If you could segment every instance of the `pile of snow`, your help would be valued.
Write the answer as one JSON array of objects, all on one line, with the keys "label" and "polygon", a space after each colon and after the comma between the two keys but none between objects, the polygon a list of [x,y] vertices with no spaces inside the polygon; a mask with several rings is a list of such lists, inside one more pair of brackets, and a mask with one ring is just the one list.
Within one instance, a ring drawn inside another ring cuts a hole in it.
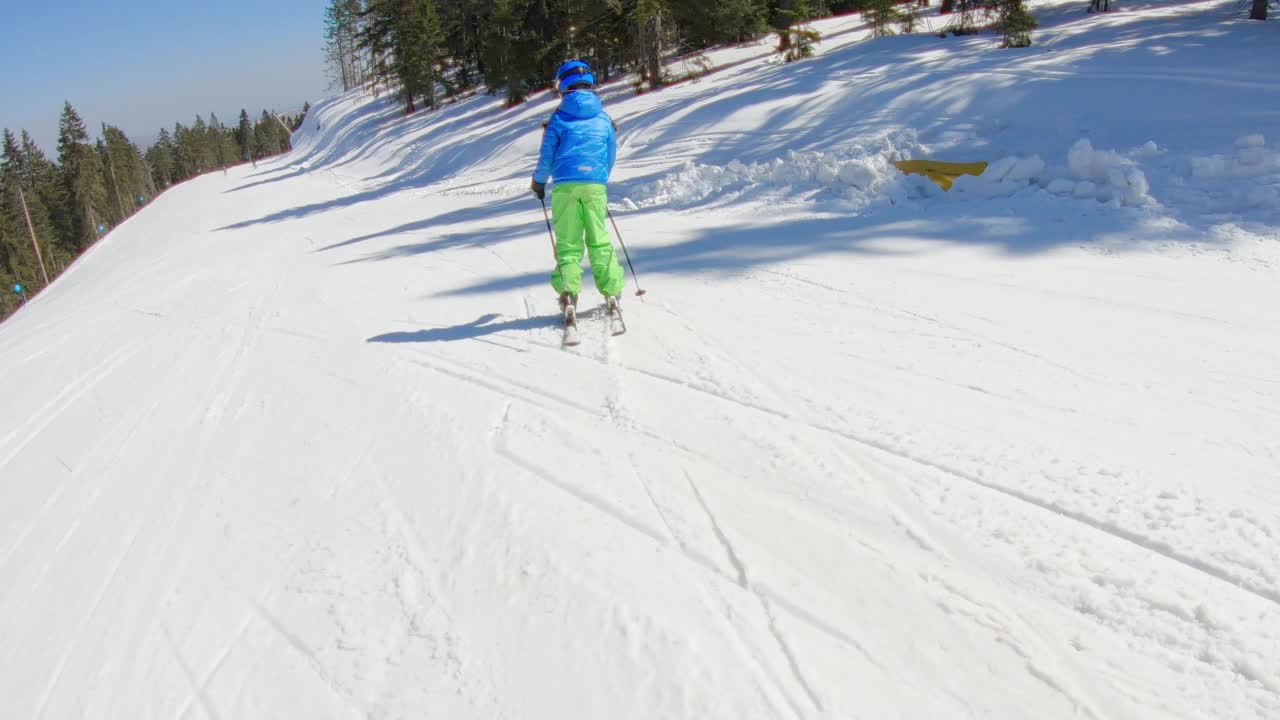
[{"label": "pile of snow", "polygon": [[1237,138],[1234,152],[1228,155],[1197,156],[1190,159],[1190,174],[1193,181],[1202,184],[1222,184],[1227,186],[1226,190],[1234,209],[1269,208],[1273,209],[1280,205],[1280,150],[1266,147],[1265,138],[1263,134],[1252,134]]},{"label": "pile of snow", "polygon": [[1192,157],[1191,162],[1191,175],[1199,179],[1212,179],[1226,177],[1257,177],[1269,174],[1280,173],[1280,150],[1266,148],[1264,134],[1253,134],[1237,138],[1235,152],[1230,155],[1217,154],[1206,157]]},{"label": "pile of snow", "polygon": [[837,151],[792,151],[768,161],[747,163],[734,159],[725,164],[685,163],[680,169],[627,193],[621,204],[630,209],[661,207],[683,209],[730,201],[792,199],[822,201],[844,211],[857,212],[913,201],[925,203],[1013,197],[1025,191],[1044,191],[1068,201],[1090,201],[1112,208],[1161,208],[1208,215],[1239,214],[1257,215],[1257,211],[1280,208],[1280,149],[1268,148],[1261,134],[1242,136],[1230,154],[1173,158],[1153,140],[1126,151],[1095,148],[1089,139],[1079,139],[1067,151],[1064,159],[1051,166],[1037,154],[1004,156],[990,163],[982,176],[958,176],[948,194],[922,175],[903,175],[893,164],[896,160],[928,158],[935,154],[917,141],[915,131],[905,130],[867,144]]},{"label": "pile of snow", "polygon": [[[1074,144],[1067,154],[1067,165],[1072,177],[1055,178],[1046,188],[1053,194],[1083,198],[1091,198],[1118,206],[1146,206],[1155,202],[1150,193],[1150,185],[1145,174],[1132,159],[1112,150],[1096,150],[1088,139],[1081,139]],[[1141,151],[1148,153],[1156,151],[1154,143],[1147,143]]]},{"label": "pile of snow", "polygon": [[[898,138],[884,138],[877,147],[840,151],[788,152],[785,157],[749,164],[734,159],[724,166],[686,162],[682,168],[631,192],[622,203],[629,208],[689,208],[719,199],[744,199],[744,195],[761,196],[772,192],[803,193],[809,198],[840,201],[844,209],[861,210],[906,199],[927,199],[942,196],[942,189],[920,175],[905,176],[893,165],[895,161],[928,157],[928,150],[915,141],[914,132],[906,131]],[[980,176],[958,176],[951,189],[956,195],[989,198],[1011,197],[1027,188],[1044,188],[1053,194],[1107,202],[1117,206],[1141,206],[1153,203],[1146,175],[1131,158],[1114,151],[1094,149],[1087,139],[1078,141],[1067,154],[1067,167],[1072,177],[1051,177],[1044,160],[1038,155],[1023,156],[1009,155],[992,162]],[[1141,157],[1160,152],[1152,142],[1132,154]]]},{"label": "pile of snow", "polygon": [[1054,195],[1092,199],[1114,206],[1148,207],[1156,206],[1188,216],[1248,215],[1258,220],[1267,220],[1266,213],[1260,215],[1256,212],[1280,209],[1280,150],[1267,148],[1264,135],[1250,134],[1238,138],[1231,153],[1170,159],[1168,151],[1151,141],[1126,152],[1094,148],[1087,139],[1078,140],[1067,153],[1066,168],[1069,175],[1056,177],[1044,185]]},{"label": "pile of snow", "polygon": [[892,162],[920,155],[921,148],[911,130],[889,135],[868,144],[837,151],[788,151],[785,156],[762,162],[748,163],[735,159],[721,165],[686,162],[680,170],[668,174],[629,193],[623,203],[629,208],[648,208],[653,207],[688,208],[719,199],[741,199],[745,194],[757,197],[777,192],[837,202],[844,210],[858,211],[881,203],[893,203],[909,194],[910,186]]},{"label": "pile of snow", "polygon": [[984,197],[1009,197],[1024,189],[1041,182],[1046,168],[1045,162],[1037,155],[1027,157],[1007,156],[994,162],[979,176],[960,176],[953,185],[951,190],[964,194],[974,194]]}]

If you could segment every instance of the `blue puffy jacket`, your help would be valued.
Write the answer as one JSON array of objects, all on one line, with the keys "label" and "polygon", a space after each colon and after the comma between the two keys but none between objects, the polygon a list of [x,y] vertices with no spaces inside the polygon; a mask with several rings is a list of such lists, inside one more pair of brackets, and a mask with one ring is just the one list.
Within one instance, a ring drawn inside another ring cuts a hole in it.
[{"label": "blue puffy jacket", "polygon": [[592,91],[578,90],[565,95],[545,129],[541,147],[540,160],[532,178],[537,182],[546,183],[551,177],[557,182],[580,182],[607,183],[616,159],[616,132],[611,118],[603,109],[601,102]]}]

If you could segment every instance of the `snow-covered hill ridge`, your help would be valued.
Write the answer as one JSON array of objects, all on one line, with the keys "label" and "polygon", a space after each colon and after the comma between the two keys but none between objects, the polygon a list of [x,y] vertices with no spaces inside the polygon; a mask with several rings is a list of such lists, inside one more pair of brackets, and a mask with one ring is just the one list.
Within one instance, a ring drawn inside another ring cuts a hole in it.
[{"label": "snow-covered hill ridge", "polygon": [[[391,101],[353,94],[316,104],[288,157],[183,183],[122,225],[0,330],[0,718],[696,718],[1270,719],[1280,716],[1280,320],[1280,241],[1266,193],[1274,189],[1279,93],[1267,73],[1275,26],[1231,19],[1231,2],[1127,6],[1106,16],[1086,16],[1078,3],[1037,5],[1044,27],[1029,51],[999,51],[995,37],[864,39],[857,17],[826,21],[819,57],[786,67],[758,55],[765,45],[714,51],[733,68],[636,98],[622,82],[603,93],[623,132],[613,209],[648,296],[624,298],[630,333],[612,339],[585,292],[581,347],[560,348],[545,216],[526,188],[550,97],[508,110],[484,95],[405,118]],[[922,156],[993,163],[946,193],[892,168],[893,159]]]},{"label": "snow-covered hill ridge", "polygon": [[[942,192],[923,178],[906,178],[882,161],[927,156],[992,162],[983,178],[963,178],[957,188],[961,201],[1035,191],[1119,205],[1162,207],[1145,217],[1169,216],[1203,233],[1200,217],[1280,224],[1280,130],[1266,143],[1280,85],[1270,67],[1275,35],[1267,24],[1242,22],[1225,2],[1130,5],[1108,16],[1082,14],[1075,3],[1044,4],[1035,47],[1019,51],[1001,51],[994,36],[940,40],[930,34],[878,39],[876,52],[864,52],[865,33],[851,33],[851,17],[818,24],[835,35],[818,58],[793,67],[765,62],[730,69],[733,80],[706,91],[696,83],[663,91],[661,103],[648,97],[630,99],[626,82],[615,83],[605,94],[610,110],[622,124],[630,166],[624,166],[615,200],[628,206],[689,208],[708,201],[786,195],[836,200],[835,209],[857,209],[876,199],[889,204],[936,199]],[[317,139],[304,127],[302,153],[320,166],[375,160],[385,170],[381,178],[416,187],[450,177],[474,178],[477,172],[521,165],[529,157],[529,122],[554,108],[549,93],[520,110],[502,110],[488,97],[474,98],[397,132],[391,148],[377,146],[391,135],[338,128]],[[488,125],[482,152],[456,151],[450,139],[473,121]],[[388,113],[351,112],[342,102],[313,114],[320,122],[328,114],[343,122],[384,124]],[[765,131],[738,132],[744,116],[767,119]],[[656,166],[677,158],[683,161],[646,183]],[[386,157],[409,140],[398,163]],[[430,137],[430,151],[410,140]],[[518,170],[509,191],[519,192]]]}]

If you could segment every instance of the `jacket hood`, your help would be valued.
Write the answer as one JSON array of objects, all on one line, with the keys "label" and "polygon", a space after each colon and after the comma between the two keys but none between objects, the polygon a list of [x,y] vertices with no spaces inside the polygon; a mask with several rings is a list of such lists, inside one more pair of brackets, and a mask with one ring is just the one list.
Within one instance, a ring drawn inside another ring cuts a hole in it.
[{"label": "jacket hood", "polygon": [[560,106],[560,110],[576,118],[587,119],[597,116],[603,111],[602,103],[595,93],[584,90],[578,90],[563,96]]}]

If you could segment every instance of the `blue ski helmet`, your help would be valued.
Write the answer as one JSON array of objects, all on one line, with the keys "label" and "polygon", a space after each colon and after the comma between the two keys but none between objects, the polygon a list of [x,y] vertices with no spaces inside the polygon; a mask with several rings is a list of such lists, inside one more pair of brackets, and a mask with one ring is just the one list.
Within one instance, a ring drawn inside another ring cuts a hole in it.
[{"label": "blue ski helmet", "polygon": [[557,88],[562,95],[572,86],[579,83],[585,83],[593,87],[595,86],[595,79],[588,64],[580,60],[570,60],[561,65],[557,71],[555,77]]}]

